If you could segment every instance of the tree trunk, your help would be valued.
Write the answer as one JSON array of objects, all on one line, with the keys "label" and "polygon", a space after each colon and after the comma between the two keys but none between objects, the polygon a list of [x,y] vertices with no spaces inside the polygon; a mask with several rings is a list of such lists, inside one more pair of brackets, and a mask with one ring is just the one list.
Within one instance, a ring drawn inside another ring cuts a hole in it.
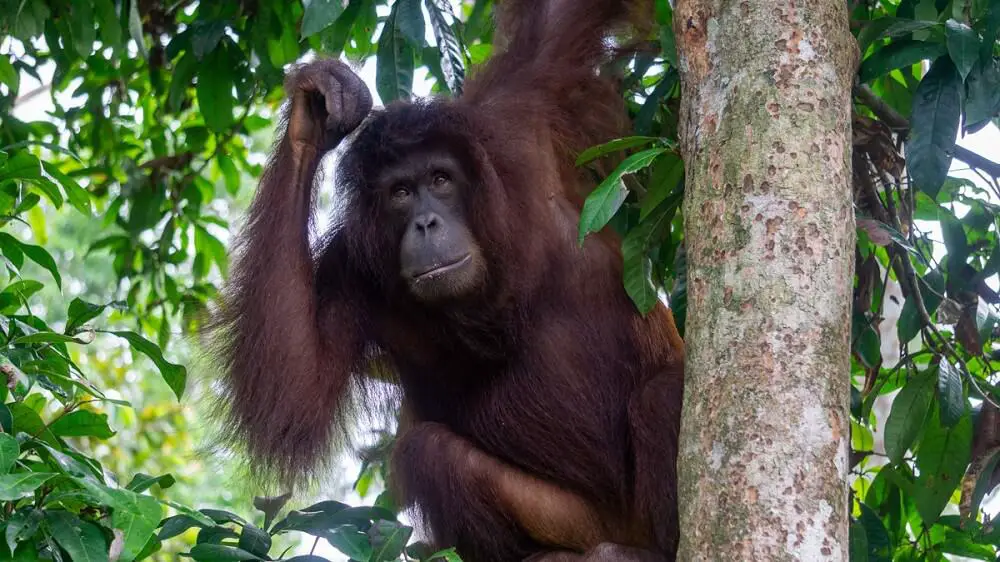
[{"label": "tree trunk", "polygon": [[678,0],[674,20],[682,78],[681,145],[686,165],[685,224],[688,262],[687,369],[679,462],[682,541],[678,560],[848,560],[848,495],[850,306],[855,238],[851,191],[851,86],[858,55],[844,0],[771,1]]}]

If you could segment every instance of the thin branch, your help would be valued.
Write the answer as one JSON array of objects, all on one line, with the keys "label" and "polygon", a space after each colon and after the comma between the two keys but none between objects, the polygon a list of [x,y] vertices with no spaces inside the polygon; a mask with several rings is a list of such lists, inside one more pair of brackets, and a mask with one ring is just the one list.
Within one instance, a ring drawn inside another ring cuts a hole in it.
[{"label": "thin branch", "polygon": [[[854,88],[854,94],[880,119],[898,133],[906,133],[910,127],[908,120],[885,102],[866,85],[861,85]],[[995,178],[1000,176],[1000,164],[986,158],[974,152],[956,144],[954,148],[954,157],[976,168],[983,170]]]}]

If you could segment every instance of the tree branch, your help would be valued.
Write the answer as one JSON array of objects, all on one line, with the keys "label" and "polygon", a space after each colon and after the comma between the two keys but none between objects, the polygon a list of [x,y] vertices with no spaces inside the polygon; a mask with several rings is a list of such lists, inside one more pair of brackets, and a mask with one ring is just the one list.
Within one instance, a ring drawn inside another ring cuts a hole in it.
[{"label": "tree branch", "polygon": [[[880,119],[898,133],[906,133],[910,126],[908,120],[874,93],[868,85],[861,85],[854,88],[854,94]],[[974,152],[956,144],[954,148],[954,157],[974,168],[981,169],[994,178],[1000,177],[1000,164],[992,161]]]}]

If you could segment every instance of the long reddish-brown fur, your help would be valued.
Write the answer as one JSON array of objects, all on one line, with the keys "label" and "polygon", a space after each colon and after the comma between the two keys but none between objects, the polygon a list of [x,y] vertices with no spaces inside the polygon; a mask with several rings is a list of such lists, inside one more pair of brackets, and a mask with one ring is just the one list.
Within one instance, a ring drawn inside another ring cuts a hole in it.
[{"label": "long reddish-brown fur", "polygon": [[[609,521],[627,522],[629,541],[671,558],[676,544],[676,442],[681,405],[683,346],[668,310],[663,305],[641,318],[622,288],[622,262],[617,240],[607,233],[588,238],[581,249],[575,240],[581,194],[594,186],[591,177],[574,166],[574,158],[584,149],[628,133],[624,105],[613,81],[597,74],[608,53],[605,37],[641,2],[624,0],[507,1],[499,15],[502,50],[471,78],[461,99],[395,104],[370,117],[339,164],[337,177],[345,187],[347,209],[314,258],[307,239],[317,158],[306,166],[294,165],[302,156],[285,137],[278,143],[263,178],[238,247],[216,330],[222,364],[227,437],[243,444],[256,468],[288,482],[310,474],[338,439],[352,411],[347,400],[373,350],[388,358],[417,421],[440,423],[500,461],[581,496]],[[431,306],[412,299],[398,273],[400,235],[385,219],[378,196],[368,182],[379,169],[417,147],[441,146],[461,157],[474,181],[464,200],[467,222],[488,263],[484,289],[458,302]],[[498,506],[496,491],[433,453],[417,430],[400,436],[394,456],[394,476],[407,501],[415,502],[442,546],[455,545],[472,562],[516,560],[546,549]]]}]

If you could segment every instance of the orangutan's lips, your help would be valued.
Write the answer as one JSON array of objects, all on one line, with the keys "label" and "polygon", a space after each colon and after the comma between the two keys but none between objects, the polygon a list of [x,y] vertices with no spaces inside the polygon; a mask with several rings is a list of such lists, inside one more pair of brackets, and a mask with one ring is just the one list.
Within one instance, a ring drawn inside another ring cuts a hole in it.
[{"label": "orangutan's lips", "polygon": [[468,262],[471,258],[471,254],[467,254],[462,257],[449,263],[444,264],[414,275],[413,279],[417,280],[447,272],[459,268]]}]

